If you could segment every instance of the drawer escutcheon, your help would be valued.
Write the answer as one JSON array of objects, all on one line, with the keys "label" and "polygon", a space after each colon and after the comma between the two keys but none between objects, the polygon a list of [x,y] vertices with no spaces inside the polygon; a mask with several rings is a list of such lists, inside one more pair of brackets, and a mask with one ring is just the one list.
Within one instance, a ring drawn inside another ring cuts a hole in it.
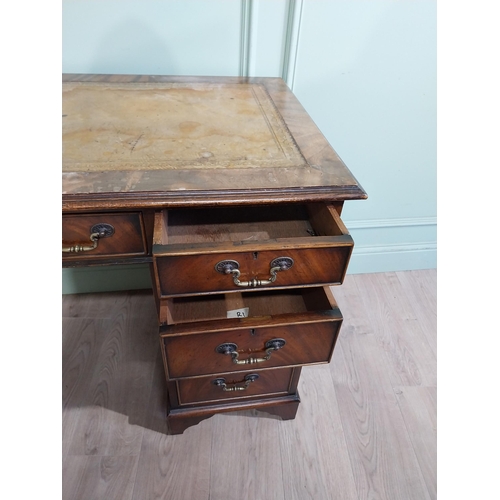
[{"label": "drawer escutcheon", "polygon": [[98,233],[98,237],[100,238],[104,238],[112,236],[115,232],[115,228],[110,224],[106,223],[99,223],[94,225],[93,225],[91,229],[91,233]]}]

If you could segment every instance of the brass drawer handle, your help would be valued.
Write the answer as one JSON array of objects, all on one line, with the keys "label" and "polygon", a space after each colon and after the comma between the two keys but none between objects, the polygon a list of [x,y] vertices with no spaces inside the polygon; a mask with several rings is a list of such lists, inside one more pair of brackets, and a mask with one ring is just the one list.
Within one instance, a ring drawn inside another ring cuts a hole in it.
[{"label": "brass drawer handle", "polygon": [[71,253],[75,253],[89,251],[94,250],[98,245],[99,233],[92,233],[90,236],[90,240],[92,243],[92,245],[78,244],[76,243],[69,246],[62,246],[62,252]]},{"label": "brass drawer handle", "polygon": [[249,281],[239,281],[240,274],[238,262],[233,260],[226,260],[218,262],[215,267],[216,271],[223,274],[232,274],[234,284],[240,287],[249,287],[254,288],[258,286],[266,286],[271,284],[276,281],[278,271],[285,271],[291,268],[294,262],[290,257],[279,257],[270,262],[270,277],[265,280],[260,280],[256,278]]},{"label": "brass drawer handle", "polygon": [[225,378],[218,378],[213,380],[213,384],[217,386],[222,388],[222,390],[227,392],[232,391],[242,391],[246,390],[251,383],[255,381],[259,378],[259,374],[249,374],[244,377],[245,383],[243,386],[235,385],[228,387]]},{"label": "brass drawer handle", "polygon": [[104,223],[98,223],[91,227],[90,234],[90,240],[93,244],[82,244],[76,243],[68,245],[70,246],[64,245],[62,247],[62,252],[67,253],[73,253],[84,252],[93,250],[97,248],[99,239],[109,237],[113,235],[115,231],[114,227],[112,225]]},{"label": "brass drawer handle", "polygon": [[241,360],[238,359],[239,355],[237,351],[237,344],[231,343],[224,343],[217,346],[216,351],[221,354],[231,355],[234,364],[251,364],[260,363],[269,360],[271,357],[272,352],[280,349],[284,347],[286,343],[285,339],[280,338],[276,338],[266,342],[265,346],[266,350],[266,354],[264,357],[260,358],[249,357],[249,358]]}]

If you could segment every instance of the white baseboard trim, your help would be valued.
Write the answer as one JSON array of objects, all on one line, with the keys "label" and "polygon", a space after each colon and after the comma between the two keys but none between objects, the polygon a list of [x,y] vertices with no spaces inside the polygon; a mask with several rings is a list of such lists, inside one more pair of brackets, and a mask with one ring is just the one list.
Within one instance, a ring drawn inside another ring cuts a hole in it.
[{"label": "white baseboard trim", "polygon": [[415,243],[399,245],[384,245],[362,246],[355,247],[351,258],[348,270],[348,274],[356,274],[397,271],[424,269],[432,269],[437,267],[437,244],[434,242],[424,242],[420,243]]},{"label": "white baseboard trim", "polygon": [[348,221],[344,221],[345,225],[350,229],[373,229],[380,228],[399,227],[422,226],[437,226],[437,217],[414,217],[412,218],[399,218],[383,219]]}]

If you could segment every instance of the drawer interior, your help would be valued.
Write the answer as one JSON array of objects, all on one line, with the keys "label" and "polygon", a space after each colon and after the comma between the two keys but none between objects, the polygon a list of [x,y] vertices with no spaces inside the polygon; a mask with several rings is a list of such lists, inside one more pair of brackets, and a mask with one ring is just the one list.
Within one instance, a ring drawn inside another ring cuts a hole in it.
[{"label": "drawer interior", "polygon": [[244,293],[233,293],[174,298],[166,300],[169,311],[168,324],[175,324],[191,322],[227,319],[229,311],[235,311],[248,308],[248,318],[306,313],[312,311],[324,311],[338,307],[330,291],[327,286],[326,288],[310,288],[267,291],[263,292],[255,291]]},{"label": "drawer interior", "polygon": [[317,236],[339,236],[348,233],[334,207],[330,205],[320,204],[287,204],[278,205],[219,207],[196,209],[173,209],[163,212],[163,220],[160,226],[161,235],[156,234],[157,243],[167,245],[204,244],[210,243],[235,242],[247,243],[286,238],[309,238]]}]

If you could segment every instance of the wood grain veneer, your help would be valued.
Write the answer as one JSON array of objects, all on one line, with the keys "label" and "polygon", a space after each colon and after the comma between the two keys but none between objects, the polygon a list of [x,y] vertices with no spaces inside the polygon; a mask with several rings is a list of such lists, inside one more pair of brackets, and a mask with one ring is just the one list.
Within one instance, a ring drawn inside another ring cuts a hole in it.
[{"label": "wood grain veneer", "polygon": [[[259,292],[244,294],[241,306],[249,308],[249,317],[242,319],[226,319],[226,301],[220,296],[209,296],[207,301],[202,298],[173,300],[180,303],[172,306],[172,325],[164,326],[160,330],[169,379],[248,370],[250,365],[233,363],[231,356],[216,352],[216,347],[227,342],[235,344],[241,360],[251,357],[262,357],[266,355],[266,342],[275,339],[285,340],[285,345],[280,349],[272,352],[270,358],[258,365],[256,369],[306,365],[329,362],[334,348],[342,321],[342,316],[335,303],[330,303],[321,289],[301,290],[267,293]],[[187,323],[178,323],[179,315],[192,319]],[[207,319],[210,315],[218,320],[196,322],[198,318]]]}]

